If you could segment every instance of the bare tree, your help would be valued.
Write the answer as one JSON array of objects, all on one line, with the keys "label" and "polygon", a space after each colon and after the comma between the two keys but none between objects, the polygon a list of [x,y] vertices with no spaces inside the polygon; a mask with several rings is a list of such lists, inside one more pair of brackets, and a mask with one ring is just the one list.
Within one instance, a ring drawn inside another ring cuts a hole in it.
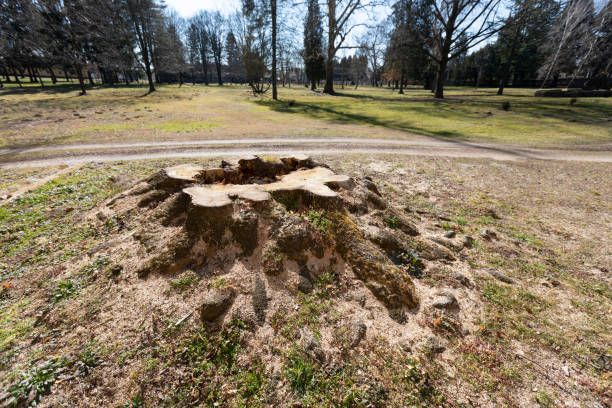
[{"label": "bare tree", "polygon": [[338,51],[343,48],[358,48],[345,45],[345,41],[354,28],[362,24],[355,24],[351,23],[351,19],[356,11],[361,10],[365,8],[375,6],[374,2],[366,0],[326,0],[327,10],[327,26],[328,34],[327,39],[326,74],[326,81],[323,92],[329,94],[334,94],[334,60]]},{"label": "bare tree", "polygon": [[471,48],[485,41],[499,31],[503,27],[497,13],[503,0],[432,0],[430,6],[426,8],[425,12],[420,13],[420,18],[430,23],[423,25],[429,27],[428,32],[424,35],[428,41],[427,53],[437,66],[435,97],[440,99],[444,97],[444,82],[449,61],[466,52]]},{"label": "bare tree", "polygon": [[225,26],[225,18],[219,12],[209,13],[205,13],[205,18],[204,20],[207,40],[209,41],[210,49],[216,69],[217,81],[220,86],[223,85],[222,72],[222,67],[223,45]]},{"label": "bare tree", "polygon": [[387,37],[385,25],[381,23],[369,28],[365,35],[362,38],[360,42],[363,51],[367,57],[372,70],[372,83],[376,88],[379,84],[380,74],[379,69],[382,65],[382,62],[385,52]]}]

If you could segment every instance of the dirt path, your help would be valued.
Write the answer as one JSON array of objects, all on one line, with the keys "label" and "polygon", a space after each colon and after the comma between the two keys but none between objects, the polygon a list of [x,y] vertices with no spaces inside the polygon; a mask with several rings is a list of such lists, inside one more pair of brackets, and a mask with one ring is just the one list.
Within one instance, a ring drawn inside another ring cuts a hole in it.
[{"label": "dirt path", "polygon": [[598,150],[577,149],[573,150],[538,149],[506,145],[453,142],[422,138],[413,140],[368,139],[360,138],[271,138],[262,139],[206,140],[99,144],[80,144],[60,146],[46,146],[21,149],[3,149],[0,153],[0,168],[40,167],[63,164],[72,165],[89,162],[100,162],[189,157],[235,156],[249,154],[275,154],[306,153],[316,155],[339,155],[352,153],[369,154],[391,154],[454,157],[486,158],[498,160],[520,160],[531,159],[594,162],[612,162],[612,151],[609,146],[600,146]]}]

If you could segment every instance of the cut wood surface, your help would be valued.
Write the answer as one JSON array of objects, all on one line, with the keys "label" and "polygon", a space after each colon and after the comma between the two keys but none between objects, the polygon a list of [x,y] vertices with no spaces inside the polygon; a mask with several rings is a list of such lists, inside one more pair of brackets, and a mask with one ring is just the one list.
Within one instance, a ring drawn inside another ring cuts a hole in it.
[{"label": "cut wood surface", "polygon": [[[270,193],[285,191],[297,191],[304,192],[321,197],[336,197],[337,193],[328,186],[347,186],[350,181],[348,176],[335,174],[332,170],[322,167],[315,168],[295,171],[280,177],[278,181],[267,184],[206,184],[193,186],[183,189],[183,192],[190,196],[193,205],[201,207],[223,207],[231,204],[234,199],[238,198],[254,202],[262,202],[271,199]],[[170,175],[177,175],[177,177],[190,177],[194,178],[196,174],[201,174],[206,170],[202,169],[196,170],[197,166],[184,165],[184,167],[178,166],[165,170]]]}]

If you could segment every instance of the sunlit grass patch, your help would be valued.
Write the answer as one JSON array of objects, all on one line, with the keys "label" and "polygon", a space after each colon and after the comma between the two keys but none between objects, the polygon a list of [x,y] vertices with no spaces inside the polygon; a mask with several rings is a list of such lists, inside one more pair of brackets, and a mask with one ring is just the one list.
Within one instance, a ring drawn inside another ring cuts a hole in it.
[{"label": "sunlit grass patch", "polygon": [[[23,300],[10,305],[2,305],[0,308],[0,353],[5,352],[12,345],[14,341],[18,339],[22,336],[30,332],[34,323],[34,318],[25,318],[20,315],[21,311],[27,306],[28,302],[27,300]],[[2,364],[0,364],[1,369]]]},{"label": "sunlit grass patch", "polygon": [[215,122],[203,120],[189,120],[185,121],[181,120],[170,120],[162,122],[150,124],[147,128],[160,130],[166,132],[187,133],[205,131],[209,131],[221,125]]}]

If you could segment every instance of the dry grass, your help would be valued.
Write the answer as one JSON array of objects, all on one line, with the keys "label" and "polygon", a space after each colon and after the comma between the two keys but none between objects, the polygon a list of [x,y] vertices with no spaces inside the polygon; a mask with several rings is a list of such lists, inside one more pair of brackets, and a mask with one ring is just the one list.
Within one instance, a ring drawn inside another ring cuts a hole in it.
[{"label": "dry grass", "polygon": [[[360,88],[339,90],[341,94],[333,97],[311,92],[301,87],[280,89],[281,102],[273,102],[267,97],[255,99],[244,86],[182,86],[169,85],[148,96],[140,87],[95,88],[82,98],[73,88],[47,88],[45,92],[31,86],[24,91],[8,88],[0,93],[0,146],[11,147],[58,144],[177,140],[312,136],[319,137],[350,136],[354,137],[415,138],[426,136],[444,140],[490,142],[546,147],[610,143],[612,139],[611,123],[612,107],[609,98],[584,98],[572,106],[567,98],[536,98],[532,96],[533,90],[508,89],[505,96],[496,96],[492,89],[448,88],[446,101],[435,101],[427,91],[411,88],[402,96],[389,89]],[[503,102],[510,102],[511,108],[508,112],[500,109]]]},{"label": "dry grass", "polygon": [[[276,350],[281,365],[280,378],[265,363],[254,358],[240,338],[240,325],[216,338],[200,333],[195,324],[153,336],[147,319],[139,332],[137,322],[126,322],[125,332],[113,340],[85,335],[84,328],[91,322],[102,325],[112,309],[105,305],[109,284],[104,284],[110,265],[100,258],[81,265],[84,255],[120,226],[112,218],[98,230],[82,219],[83,214],[122,187],[168,162],[139,162],[110,165],[91,165],[64,175],[0,209],[2,233],[0,264],[3,288],[0,313],[0,371],[3,385],[14,382],[21,372],[40,374],[43,361],[51,365],[45,373],[62,376],[61,365],[84,371],[75,378],[64,380],[51,391],[50,401],[77,403],[80,388],[90,395],[106,392],[95,385],[112,377],[109,373],[130,378],[131,388],[118,397],[129,403],[159,392],[167,405],[186,404],[196,392],[206,392],[207,402],[218,400],[237,405],[266,406],[266,396],[280,380],[289,382],[296,392],[284,398],[300,400],[303,406],[346,403],[359,406],[356,400],[387,406],[425,405],[439,403],[460,406],[589,406],[610,404],[610,336],[612,297],[610,288],[611,186],[609,164],[544,162],[494,162],[470,159],[367,157],[357,155],[325,160],[338,170],[354,175],[371,175],[388,199],[418,216],[431,234],[439,235],[450,229],[476,238],[474,248],[465,252],[474,291],[483,309],[462,324],[475,329],[461,336],[447,332],[443,321],[432,323],[449,342],[447,351],[441,357],[389,347],[384,339],[369,339],[365,350],[346,356],[344,364],[334,372],[297,352],[289,334],[268,347]],[[326,286],[301,299],[299,312],[288,311],[279,321],[279,333],[291,333],[292,324],[306,324],[313,329],[336,322],[341,316],[330,298]],[[428,285],[447,286],[454,270],[426,271],[421,279]],[[182,370],[199,373],[176,389],[167,388],[163,379]],[[71,283],[59,278],[66,265],[80,265]],[[513,285],[500,282],[486,272],[491,267],[516,281]],[[164,328],[182,315],[161,314],[155,327]],[[2,170],[3,183],[12,183],[23,174]],[[182,296],[172,285],[159,289],[160,296]],[[498,239],[486,240],[479,233],[485,228],[496,232]],[[90,275],[104,277],[94,283],[87,280]],[[458,298],[462,306],[472,302],[467,298]],[[84,337],[70,335],[74,328]]]}]

